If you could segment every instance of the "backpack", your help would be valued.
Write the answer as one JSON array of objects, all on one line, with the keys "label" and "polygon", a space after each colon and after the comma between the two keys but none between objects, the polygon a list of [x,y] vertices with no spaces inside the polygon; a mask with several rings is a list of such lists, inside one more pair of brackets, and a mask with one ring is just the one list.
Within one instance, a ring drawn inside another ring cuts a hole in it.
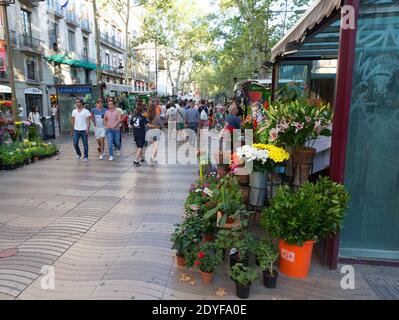
[{"label": "backpack", "polygon": [[205,110],[202,110],[201,114],[200,115],[200,119],[204,121],[208,120],[208,116]]}]

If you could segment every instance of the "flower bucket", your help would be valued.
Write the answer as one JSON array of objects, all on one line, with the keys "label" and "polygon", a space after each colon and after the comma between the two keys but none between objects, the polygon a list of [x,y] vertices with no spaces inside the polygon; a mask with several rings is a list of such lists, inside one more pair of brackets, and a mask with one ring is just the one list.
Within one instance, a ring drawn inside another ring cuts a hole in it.
[{"label": "flower bucket", "polygon": [[249,204],[253,206],[258,207],[264,206],[266,200],[267,182],[268,178],[266,173],[257,172],[253,172],[250,174],[249,181],[250,189],[249,200]]},{"label": "flower bucket", "polygon": [[201,271],[200,270],[200,274],[202,282],[206,284],[209,284],[213,282],[213,273],[209,273]]},{"label": "flower bucket", "polygon": [[279,251],[280,255],[279,262],[279,268],[280,272],[290,277],[302,279],[307,277],[310,269],[313,248],[315,241],[310,241],[306,242],[303,246],[291,245],[286,244],[283,240],[279,240]]},{"label": "flower bucket", "polygon": [[184,257],[176,256],[176,262],[179,267],[184,267],[186,264],[185,258]]},{"label": "flower bucket", "polygon": [[312,169],[314,159],[316,155],[316,148],[301,147],[303,148],[298,148],[293,151],[292,156],[293,172],[294,176],[294,180],[293,184],[298,187],[302,186],[306,182],[307,182]]}]

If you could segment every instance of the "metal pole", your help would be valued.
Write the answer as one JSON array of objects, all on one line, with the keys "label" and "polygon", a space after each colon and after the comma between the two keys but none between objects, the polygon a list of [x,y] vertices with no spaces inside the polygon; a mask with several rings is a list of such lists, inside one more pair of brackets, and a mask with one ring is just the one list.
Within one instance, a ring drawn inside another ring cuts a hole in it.
[{"label": "metal pole", "polygon": [[3,10],[4,14],[5,35],[6,45],[7,55],[8,65],[10,84],[11,88],[12,104],[12,112],[13,120],[18,122],[19,118],[17,104],[16,91],[15,87],[14,70],[11,49],[10,37],[7,10],[7,6],[6,5],[2,5]]},{"label": "metal pole", "polygon": [[155,41],[155,77],[156,75],[155,82],[155,88],[156,86],[155,91],[157,97],[158,94],[158,59],[157,48],[157,44]]}]

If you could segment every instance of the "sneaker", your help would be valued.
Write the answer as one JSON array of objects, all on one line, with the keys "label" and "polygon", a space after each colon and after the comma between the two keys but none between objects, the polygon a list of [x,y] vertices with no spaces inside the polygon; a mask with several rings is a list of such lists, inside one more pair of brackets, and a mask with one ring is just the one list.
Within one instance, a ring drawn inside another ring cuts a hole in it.
[{"label": "sneaker", "polygon": [[88,158],[84,158],[83,162],[84,160],[84,162],[88,162]]},{"label": "sneaker", "polygon": [[104,158],[103,154],[102,156],[101,154],[99,157],[99,160],[103,160]]},{"label": "sneaker", "polygon": [[114,157],[112,156],[110,156],[109,161],[114,161]]},{"label": "sneaker", "polygon": [[141,165],[138,161],[134,161],[133,163],[136,167],[140,167]]},{"label": "sneaker", "polygon": [[119,157],[121,156],[121,152],[119,149],[116,154],[118,158]]},{"label": "sneaker", "polygon": [[81,156],[78,156],[77,154],[76,159],[77,161],[81,160]]},{"label": "sneaker", "polygon": [[141,162],[145,162],[145,161],[144,157],[142,160],[141,158]]}]

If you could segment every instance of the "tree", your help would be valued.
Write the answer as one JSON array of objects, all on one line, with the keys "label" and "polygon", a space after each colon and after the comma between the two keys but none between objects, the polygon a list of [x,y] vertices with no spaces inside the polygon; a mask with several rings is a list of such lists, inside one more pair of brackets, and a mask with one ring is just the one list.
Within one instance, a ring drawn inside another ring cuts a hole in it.
[{"label": "tree", "polygon": [[98,25],[97,14],[97,5],[96,0],[92,0],[94,19],[95,35],[96,55],[96,75],[97,81],[99,84],[101,77],[101,59],[100,42],[100,38]]}]

